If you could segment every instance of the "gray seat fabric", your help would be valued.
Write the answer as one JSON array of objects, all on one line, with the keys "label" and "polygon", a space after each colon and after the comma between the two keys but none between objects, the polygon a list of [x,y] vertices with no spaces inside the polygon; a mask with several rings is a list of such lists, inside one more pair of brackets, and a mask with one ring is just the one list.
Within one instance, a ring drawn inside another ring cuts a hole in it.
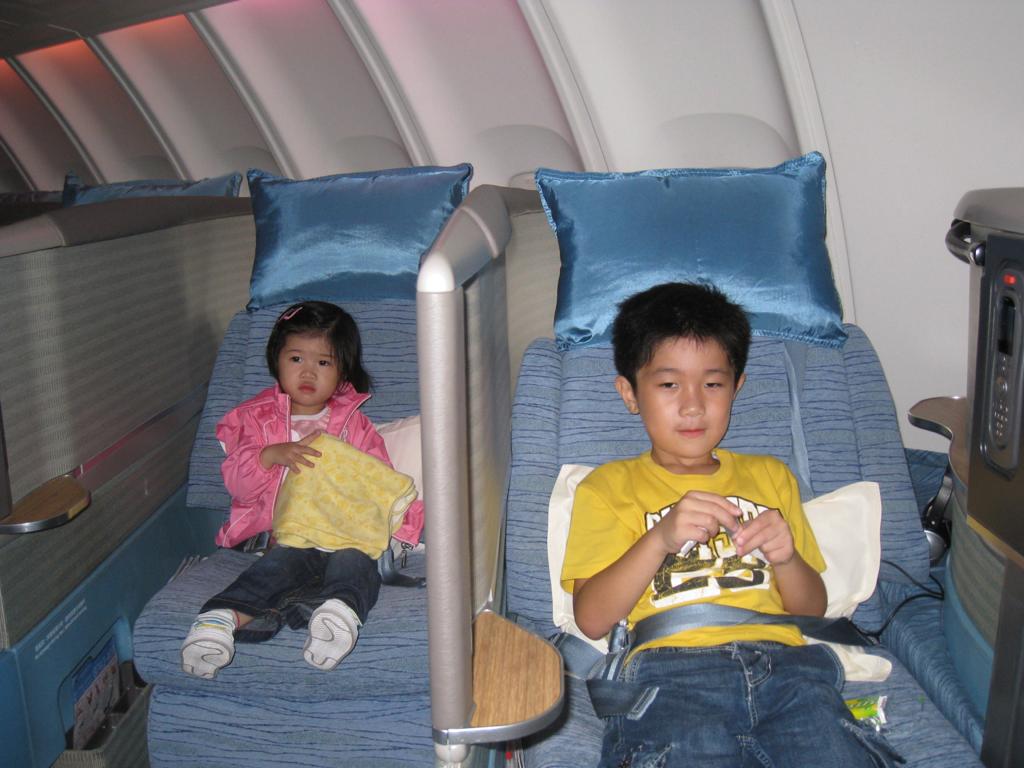
[{"label": "gray seat fabric", "polygon": [[[805,443],[805,495],[815,496],[860,479],[879,482],[883,497],[882,557],[918,580],[927,578],[928,562],[914,497],[889,391],[875,353],[860,328],[846,326],[850,338],[841,350],[807,347],[793,366],[793,354],[782,342],[755,338],[751,351],[747,382],[736,402],[731,426],[723,444],[736,451],[774,455],[795,467]],[[507,609],[544,635],[553,632],[546,552],[548,498],[562,463],[597,464],[644,451],[650,447],[641,423],[627,414],[612,386],[614,371],[609,345],[597,345],[559,352],[551,340],[535,340],[525,355],[513,406],[513,450],[507,510]],[[889,650],[879,650],[895,662],[893,676],[884,683],[847,684],[844,694],[851,698],[877,692],[889,694],[893,722],[887,734],[911,766],[959,766],[980,764],[974,750],[936,708],[916,680]],[[566,717],[528,742],[529,766],[591,765],[599,749],[601,725],[585,700],[585,690],[570,679]],[[909,590],[908,579],[888,563],[882,569],[883,587],[859,608],[853,619],[864,628],[879,628],[892,606],[886,585]],[[794,422],[794,391],[800,417]]]},{"label": "gray seat fabric", "polygon": [[[975,750],[980,752],[983,738],[984,723],[969,700],[948,651],[946,639],[943,633],[943,615],[946,605],[935,600],[915,598],[898,611],[882,636],[884,644],[891,649],[919,682],[945,717],[952,722]],[[903,600],[921,592],[917,587],[884,582],[880,586],[889,604],[894,606]]]},{"label": "gray seat fabric", "polygon": [[[256,556],[231,550],[219,550],[172,581],[151,600],[134,626],[135,662],[142,677],[154,686],[149,719],[150,762],[155,766],[252,766],[429,765],[433,759],[429,707],[424,590],[385,586],[354,650],[337,669],[327,673],[308,666],[301,657],[305,634],[285,628],[268,643],[237,645],[234,661],[210,681],[183,674],[180,668],[180,645],[201,604],[232,581]],[[218,472],[223,454],[214,436],[214,426],[227,410],[271,383],[264,357],[266,339],[282,307],[272,307],[252,313],[239,313],[231,322],[216,364],[191,461],[188,497],[190,508],[219,509],[226,515],[229,501]],[[418,412],[414,301],[346,303],[359,325],[364,345],[364,362],[374,381],[374,395],[363,409],[377,425]],[[423,575],[423,554],[410,556],[408,574]]]}]

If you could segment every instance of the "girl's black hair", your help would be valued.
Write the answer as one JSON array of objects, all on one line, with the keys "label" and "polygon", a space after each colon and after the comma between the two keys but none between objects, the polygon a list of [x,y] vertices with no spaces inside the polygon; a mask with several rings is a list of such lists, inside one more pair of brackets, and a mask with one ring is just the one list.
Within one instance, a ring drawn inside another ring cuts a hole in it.
[{"label": "girl's black hair", "polygon": [[288,337],[293,334],[312,336],[325,336],[332,350],[343,381],[349,382],[356,391],[363,393],[369,392],[372,380],[362,365],[362,350],[359,330],[354,320],[345,310],[329,302],[317,301],[305,301],[291,306],[280,315],[268,339],[266,355],[269,370],[274,379],[278,378],[278,358]]}]

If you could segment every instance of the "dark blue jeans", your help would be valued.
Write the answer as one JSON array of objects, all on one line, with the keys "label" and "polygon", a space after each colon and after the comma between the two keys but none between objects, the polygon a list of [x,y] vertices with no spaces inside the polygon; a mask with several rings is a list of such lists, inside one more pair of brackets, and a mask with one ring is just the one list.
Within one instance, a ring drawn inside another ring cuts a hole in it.
[{"label": "dark blue jeans", "polygon": [[606,719],[600,767],[608,768],[670,768],[674,766],[737,768],[795,768],[803,765],[818,768],[887,768],[901,760],[879,734],[856,723],[839,694],[845,678],[835,655],[823,645],[789,647],[774,643],[743,643],[704,648],[661,648],[639,653],[624,667],[619,679],[625,684],[659,687],[648,706]]},{"label": "dark blue jeans", "polygon": [[313,611],[328,599],[338,599],[349,605],[364,623],[378,598],[381,581],[375,560],[359,550],[345,549],[332,552],[278,545],[269,550],[238,576],[232,584],[204,604],[202,612],[225,607],[251,615],[253,620],[234,634],[237,642],[261,642],[272,638],[285,623],[295,630],[305,628]]}]

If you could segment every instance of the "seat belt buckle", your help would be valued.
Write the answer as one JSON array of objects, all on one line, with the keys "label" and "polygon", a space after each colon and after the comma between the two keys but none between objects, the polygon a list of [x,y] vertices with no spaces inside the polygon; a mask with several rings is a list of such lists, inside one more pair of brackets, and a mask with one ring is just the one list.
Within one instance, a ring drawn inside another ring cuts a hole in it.
[{"label": "seat belt buckle", "polygon": [[630,636],[626,619],[622,619],[614,626],[610,632],[608,641],[609,653],[616,653],[628,647],[630,643]]}]

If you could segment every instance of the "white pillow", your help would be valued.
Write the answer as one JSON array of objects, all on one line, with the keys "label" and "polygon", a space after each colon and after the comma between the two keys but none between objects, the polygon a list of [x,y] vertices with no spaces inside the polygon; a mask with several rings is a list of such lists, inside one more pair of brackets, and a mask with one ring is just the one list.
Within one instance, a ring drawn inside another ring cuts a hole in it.
[{"label": "white pillow", "polygon": [[804,504],[804,511],[828,568],[821,574],[828,594],[828,604],[825,615],[830,618],[851,617],[859,604],[868,598],[875,590],[880,564],[881,497],[878,484],[874,482],[858,482],[840,488]]},{"label": "white pillow", "polygon": [[[861,602],[874,592],[880,561],[881,500],[878,484],[873,482],[857,482],[843,487],[805,503],[804,510],[820,548],[827,567],[822,576],[828,595],[827,617],[850,616]],[[548,534],[548,558],[554,624],[564,631],[578,636],[603,652],[607,650],[606,642],[589,640],[575,625],[572,609],[572,595],[561,588],[560,578],[576,486],[592,471],[592,467],[568,464],[562,466],[549,501]]]},{"label": "white pillow", "polygon": [[420,416],[416,415],[385,423],[376,429],[384,440],[390,460],[396,470],[412,477],[419,496],[422,500],[423,485],[422,480],[422,452],[420,438]]}]

